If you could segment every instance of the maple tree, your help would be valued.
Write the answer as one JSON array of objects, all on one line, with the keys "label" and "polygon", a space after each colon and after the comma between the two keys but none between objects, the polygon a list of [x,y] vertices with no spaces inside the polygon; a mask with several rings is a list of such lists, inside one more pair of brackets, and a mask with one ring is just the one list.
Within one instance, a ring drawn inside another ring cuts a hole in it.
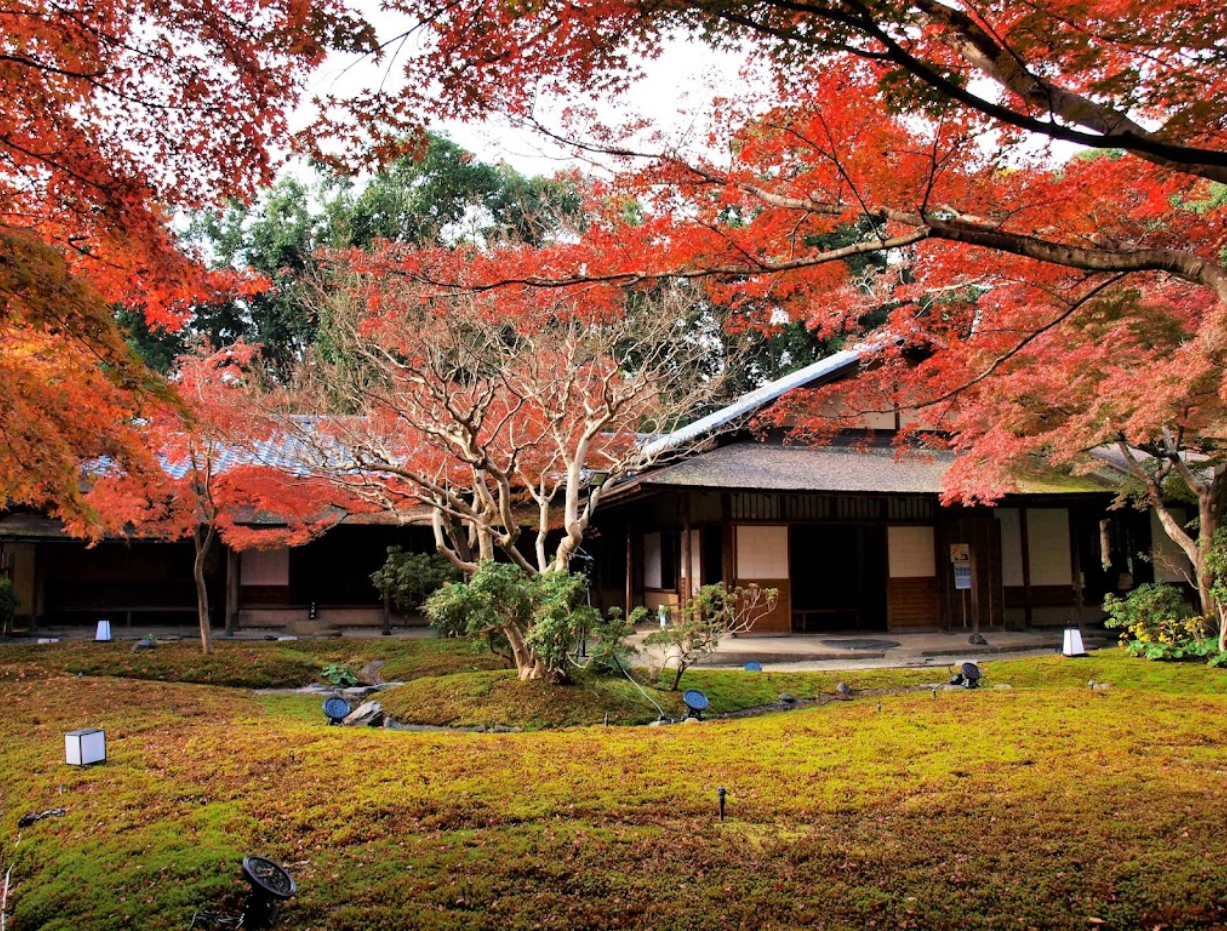
[{"label": "maple tree", "polygon": [[[289,391],[273,401],[292,411],[332,412],[324,421],[300,421],[299,441],[312,455],[315,470],[364,503],[409,520],[429,508],[437,550],[470,575],[499,555],[530,575],[567,572],[606,488],[619,479],[683,448],[651,451],[646,438],[670,431],[719,398],[725,381],[720,370],[701,375],[696,366],[709,356],[710,348],[687,333],[686,321],[694,295],[677,286],[630,291],[616,286],[585,286],[574,289],[502,288],[481,293],[440,291],[399,273],[407,261],[447,278],[478,262],[515,267],[537,251],[529,247],[416,250],[392,247],[369,252],[352,251],[331,256],[332,275],[319,288],[316,306],[324,327],[320,344]],[[522,677],[545,674],[528,633],[510,620],[504,630]]]},{"label": "maple tree", "polygon": [[0,340],[3,350],[5,406],[0,407],[0,482],[7,501],[38,505],[70,517],[83,517],[73,462],[104,454],[140,458],[140,440],[128,427],[143,405],[166,391],[141,372],[116,331],[111,304],[137,307],[150,321],[177,326],[189,303],[241,285],[234,275],[209,275],[194,258],[179,249],[169,224],[172,211],[249,196],[274,173],[276,147],[286,143],[288,110],[299,98],[306,77],[331,48],[370,49],[371,29],[337,3],[248,0],[179,3],[17,0],[4,6],[0,31]]},{"label": "maple tree", "polygon": [[302,545],[335,524],[345,511],[336,489],[286,465],[268,452],[284,441],[285,428],[253,411],[247,403],[256,387],[251,384],[256,347],[239,343],[221,350],[200,352],[181,358],[174,377],[177,393],[174,402],[148,409],[138,429],[152,462],[139,471],[112,463],[100,468],[92,478],[86,497],[91,521],[68,524],[70,530],[81,534],[146,537],[162,540],[191,539],[195,547],[193,567],[202,651],[212,653],[211,612],[204,567],[219,540],[235,551]]},{"label": "maple tree", "polygon": [[[1221,6],[1207,1],[1161,4],[1116,0],[971,3],[916,0],[899,5],[872,0],[645,3],[641,1],[517,4],[457,3],[440,12],[421,0],[401,0],[392,6],[416,17],[429,51],[406,63],[408,93],[391,103],[393,121],[418,106],[459,117],[502,111],[521,123],[538,123],[539,102],[551,94],[614,94],[638,78],[637,56],[652,57],[674,31],[722,49],[748,49],[747,83],[724,93],[689,138],[646,137],[642,121],[607,127],[577,104],[550,131],[590,154],[621,160],[621,176],[598,189],[583,241],[554,243],[509,275],[475,264],[455,281],[467,287],[695,279],[747,325],[769,327],[782,314],[825,336],[858,336],[868,308],[887,309],[855,409],[921,406],[964,454],[947,490],[950,500],[990,501],[1012,487],[1006,466],[1042,456],[1090,468],[1090,450],[1105,443],[1193,562],[1205,610],[1211,610],[1204,556],[1221,511],[1222,353],[1227,295],[1224,183],[1227,179],[1227,67]],[[1179,527],[1164,506],[1175,478],[1198,500],[1200,527]],[[889,261],[866,270],[848,260],[884,252]],[[831,430],[811,417],[799,430],[815,438]],[[635,224],[623,222],[627,197],[639,205]],[[1072,157],[1055,143],[1080,145],[1089,153]],[[442,284],[425,268],[404,271]]]}]

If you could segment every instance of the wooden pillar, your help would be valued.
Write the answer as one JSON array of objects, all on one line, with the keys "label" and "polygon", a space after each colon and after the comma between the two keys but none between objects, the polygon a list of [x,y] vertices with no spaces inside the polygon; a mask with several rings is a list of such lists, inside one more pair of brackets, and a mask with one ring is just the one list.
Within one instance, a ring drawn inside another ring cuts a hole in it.
[{"label": "wooden pillar", "polygon": [[33,557],[31,603],[31,633],[37,633],[39,619],[41,615],[44,603],[42,587],[43,585],[40,554],[43,546],[35,541],[33,548]]},{"label": "wooden pillar", "polygon": [[1024,623],[1026,627],[1031,627],[1033,620],[1032,590],[1031,581],[1030,552],[1027,513],[1026,505],[1019,505],[1019,526],[1023,589],[1024,605]]},{"label": "wooden pillar", "polygon": [[[13,556],[8,550],[6,544],[0,541],[0,579],[8,579],[13,585],[12,592],[20,598],[14,578],[15,574],[13,567],[15,561]],[[14,619],[8,619],[0,627],[0,636],[7,638],[11,636],[13,632]]]},{"label": "wooden pillar", "polygon": [[954,591],[950,558],[950,548],[949,517],[943,508],[936,517],[934,526],[935,568],[938,584],[940,621],[942,629],[949,631],[954,627],[957,613],[955,604],[958,593]]},{"label": "wooden pillar", "polygon": [[633,522],[628,510],[626,525],[626,534],[625,601],[625,617],[629,618],[634,606],[634,579],[635,569],[633,539]]},{"label": "wooden pillar", "polygon": [[1079,519],[1080,515],[1074,507],[1067,508],[1071,554],[1071,579],[1074,597],[1075,613],[1075,623],[1080,632],[1084,627],[1083,602],[1083,588],[1080,551]]},{"label": "wooden pillar", "polygon": [[722,494],[721,517],[723,580],[726,587],[730,590],[736,586],[738,582],[736,572],[736,545],[735,528],[731,520],[731,511],[729,494]]},{"label": "wooden pillar", "polygon": [[1004,607],[1004,588],[1002,576],[1002,554],[1000,522],[991,512],[985,512],[978,524],[981,543],[981,581],[984,588],[983,599],[984,623],[990,630],[999,624],[1002,630],[1005,630]]},{"label": "wooden pillar", "polygon": [[690,514],[691,510],[690,491],[685,491],[682,496],[681,509],[681,563],[679,575],[679,606],[685,606],[690,602],[692,590],[692,550]]},{"label": "wooden pillar", "polygon": [[234,633],[237,628],[240,560],[239,554],[230,547],[226,547],[225,610],[225,630],[229,633]]},{"label": "wooden pillar", "polygon": [[970,593],[970,610],[972,621],[972,635],[978,635],[981,631],[981,611],[980,586],[981,573],[978,564],[982,547],[974,539],[974,526],[968,520],[965,525],[970,532],[965,535],[969,541]]}]

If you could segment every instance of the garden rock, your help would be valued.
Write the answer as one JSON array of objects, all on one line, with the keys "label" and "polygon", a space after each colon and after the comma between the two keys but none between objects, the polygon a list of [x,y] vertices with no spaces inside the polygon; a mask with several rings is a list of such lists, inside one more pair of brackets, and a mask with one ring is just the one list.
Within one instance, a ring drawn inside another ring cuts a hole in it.
[{"label": "garden rock", "polygon": [[373,692],[378,691],[376,687],[368,685],[364,686],[344,688],[340,692],[340,697],[352,703],[357,703],[364,702]]},{"label": "garden rock", "polygon": [[301,694],[327,696],[331,696],[335,694],[335,689],[330,686],[319,683],[312,683],[304,687],[289,689],[262,689],[256,690],[258,694]]},{"label": "garden rock", "polygon": [[135,653],[156,650],[156,641],[142,639],[135,642],[131,648],[131,652]]},{"label": "garden rock", "polygon": [[360,705],[344,719],[342,723],[347,726],[382,726],[384,715],[381,704],[375,700]]},{"label": "garden rock", "polygon": [[988,645],[988,641],[980,634],[972,634],[969,638],[968,642],[972,645]]},{"label": "garden rock", "polygon": [[851,701],[853,696],[852,689],[845,683],[841,682],[836,686],[835,693],[835,699],[843,701]]},{"label": "garden rock", "polygon": [[779,701],[786,704],[792,704],[797,702],[796,697],[789,693],[785,692],[778,696]]},{"label": "garden rock", "polygon": [[383,679],[380,673],[381,669],[386,665],[386,661],[378,659],[369,662],[360,669],[356,674],[357,679],[361,684],[373,686],[383,684]]}]

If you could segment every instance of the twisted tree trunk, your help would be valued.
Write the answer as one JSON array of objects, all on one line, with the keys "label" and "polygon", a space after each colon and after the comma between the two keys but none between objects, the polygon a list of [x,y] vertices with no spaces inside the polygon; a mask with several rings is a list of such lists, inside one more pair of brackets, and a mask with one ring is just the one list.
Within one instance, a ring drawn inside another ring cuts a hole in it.
[{"label": "twisted tree trunk", "polygon": [[198,616],[201,638],[202,652],[207,655],[212,654],[213,650],[210,620],[210,611],[207,587],[204,576],[204,571],[206,560],[216,536],[216,530],[211,526],[204,532],[199,527],[193,535],[195,550],[193,573],[196,588]]}]

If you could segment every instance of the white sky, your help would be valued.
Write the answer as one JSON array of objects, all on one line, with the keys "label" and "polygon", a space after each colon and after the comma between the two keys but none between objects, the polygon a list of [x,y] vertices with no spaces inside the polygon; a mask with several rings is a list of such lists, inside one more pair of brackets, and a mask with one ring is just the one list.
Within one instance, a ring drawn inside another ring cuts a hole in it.
[{"label": "white sky", "polygon": [[[617,123],[620,114],[648,118],[653,125],[671,137],[682,135],[697,121],[702,124],[713,95],[738,96],[737,89],[747,84],[741,73],[746,63],[744,57],[678,38],[668,43],[658,58],[641,64],[646,75],[618,101],[601,101],[596,108],[601,119]],[[435,123],[430,128],[440,131],[487,163],[507,162],[525,175],[551,175],[563,169],[586,165],[544,136],[492,120],[481,124]],[[421,46],[411,39],[378,65],[368,59],[355,61],[354,56],[334,56],[317,72],[306,96],[343,95],[383,84],[390,90],[403,81],[403,56],[412,54]],[[379,38],[384,41],[407,30],[410,21],[379,10],[379,0],[350,0],[376,28]],[[556,116],[565,104],[575,101],[548,100],[541,103],[536,117],[551,128],[562,130]],[[1070,157],[1079,147],[1059,143],[1052,147],[1051,156],[1060,162]],[[310,118],[310,110],[302,111],[292,125],[304,125]],[[991,98],[994,88],[987,84],[980,91]],[[1036,155],[1047,141],[1034,139]],[[290,166],[290,173],[303,173],[302,166]]]},{"label": "white sky", "polygon": [[[741,56],[715,52],[711,48],[679,39],[668,44],[658,59],[644,63],[645,78],[632,87],[621,101],[603,101],[597,106],[602,119],[616,120],[619,112],[645,117],[670,134],[684,132],[693,120],[692,112],[705,112],[705,104],[721,89],[726,93],[741,80],[738,73],[744,63]],[[431,125],[488,163],[506,162],[526,175],[549,175],[577,164],[572,155],[539,134],[497,122],[469,124],[442,122]],[[389,89],[402,81],[403,56],[414,52],[408,42],[394,60],[376,64],[368,60],[355,61],[353,56],[334,56],[319,71],[308,88],[308,96],[340,95],[385,83]],[[381,41],[404,31],[405,23],[377,9],[377,0],[357,0],[354,4],[375,26]],[[538,119],[554,128],[559,128],[553,118],[563,106],[559,101],[545,101],[537,113]],[[301,112],[293,125],[306,124],[310,113]]]}]

